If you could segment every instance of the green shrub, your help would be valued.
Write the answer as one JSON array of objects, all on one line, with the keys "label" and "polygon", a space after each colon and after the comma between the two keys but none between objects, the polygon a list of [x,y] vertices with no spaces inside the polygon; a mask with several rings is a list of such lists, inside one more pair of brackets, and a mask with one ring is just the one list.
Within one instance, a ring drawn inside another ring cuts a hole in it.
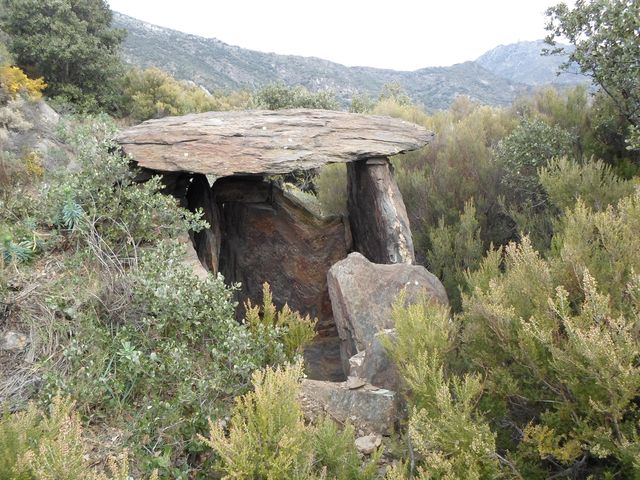
[{"label": "green shrub", "polygon": [[450,304],[454,311],[459,311],[461,307],[461,292],[465,290],[465,271],[474,270],[481,261],[484,251],[483,245],[480,236],[480,228],[476,216],[476,210],[472,200],[465,204],[464,211],[460,216],[459,220],[452,225],[445,224],[444,218],[441,218],[437,228],[432,230],[429,235],[431,247],[427,253],[427,263],[429,270],[443,282],[449,298]]},{"label": "green shrub", "polygon": [[262,308],[252,305],[249,300],[245,306],[245,321],[251,334],[264,353],[263,364],[272,365],[294,360],[315,337],[315,326],[318,319],[311,319],[308,314],[305,318],[297,312],[292,311],[286,303],[279,313],[273,303],[270,286],[266,282],[263,286],[263,304]]},{"label": "green shrub", "polygon": [[553,231],[553,217],[556,212],[549,206],[546,193],[541,184],[538,174],[538,169],[546,166],[552,159],[571,155],[573,146],[573,135],[560,127],[551,125],[537,118],[524,120],[513,132],[499,143],[496,149],[496,160],[503,170],[503,176],[501,180],[504,198],[501,202],[505,211],[515,220],[517,232],[528,235],[536,248],[542,251],[547,250]]},{"label": "green shrub", "polygon": [[[528,238],[488,254],[476,271],[467,274],[469,293],[463,293],[462,313],[452,319],[445,308],[420,303],[405,307],[401,297],[394,309],[396,339],[385,343],[409,389],[409,439],[417,455],[419,478],[547,478],[551,477],[634,478],[639,475],[640,457],[637,400],[640,383],[640,367],[636,359],[640,346],[637,333],[640,310],[639,246],[637,240],[640,194],[639,190],[603,210],[592,210],[580,201],[559,219],[554,244],[546,260],[536,252]],[[392,478],[403,478],[401,466],[392,470]]]},{"label": "green shrub", "polygon": [[317,196],[324,214],[331,215],[341,215],[347,213],[347,172],[345,164],[338,163],[323,166],[319,171],[317,176],[314,180]]},{"label": "green shrub", "polygon": [[451,370],[458,332],[458,325],[450,320],[448,308],[423,301],[407,306],[402,295],[394,306],[392,314],[395,322],[396,334],[394,341],[385,340],[385,346],[398,366],[400,372],[409,389],[410,411],[408,436],[413,449],[420,455],[419,478],[472,478],[476,479],[495,478],[500,469],[495,450],[495,436],[488,424],[476,410],[476,403],[483,390],[483,386],[480,375],[472,374],[458,375]]},{"label": "green shrub", "polygon": [[127,72],[124,78],[123,93],[126,99],[127,108],[124,113],[137,122],[153,118],[158,118],[170,115],[180,115],[210,111],[229,110],[248,107],[250,101],[249,94],[245,92],[235,92],[231,94],[211,94],[192,82],[178,81],[168,73],[156,68],[150,68],[143,70],[133,68]]},{"label": "green shrub", "polygon": [[[472,295],[464,299],[465,311],[463,315],[465,354],[470,365],[487,375],[487,398],[484,406],[491,405],[500,423],[509,424],[523,433],[517,448],[510,446],[522,469],[534,478],[549,474],[554,468],[631,475],[636,469],[634,444],[637,433],[637,421],[634,400],[639,387],[640,374],[635,359],[638,346],[635,332],[638,317],[637,290],[638,247],[636,239],[639,198],[638,193],[601,212],[595,212],[580,203],[562,219],[552,258],[547,261],[541,259],[526,241],[520,246],[511,245],[506,251],[505,273],[499,272],[497,255],[489,256],[478,273],[471,276]],[[556,462],[544,462],[551,457]]]},{"label": "green shrub", "polygon": [[545,202],[544,193],[541,189],[537,174],[538,168],[544,167],[552,159],[570,155],[573,140],[570,133],[558,127],[554,127],[538,119],[526,119],[512,133],[499,143],[496,153],[497,161],[503,165],[505,173],[502,181],[508,193],[507,200],[516,203],[527,203],[535,206]]},{"label": "green shrub", "polygon": [[561,221],[558,232],[553,241],[553,257],[550,262],[554,276],[568,291],[572,300],[579,303],[583,298],[581,283],[586,272],[593,276],[600,289],[610,297],[609,302],[614,311],[629,313],[630,303],[626,285],[633,281],[635,273],[640,271],[640,238],[637,233],[640,226],[640,189],[636,188],[633,194],[622,199],[614,206],[609,206],[601,211],[593,211],[580,200],[573,209],[567,211]]},{"label": "green shrub", "polygon": [[300,381],[303,375],[301,362],[288,367],[270,368],[253,373],[254,390],[236,399],[227,434],[225,426],[210,421],[209,438],[200,437],[215,453],[219,459],[216,470],[226,478],[247,479],[258,478],[280,480],[326,478],[362,480],[374,478],[380,456],[375,454],[371,461],[362,468],[354,446],[353,427],[347,427],[342,433],[327,419],[320,422],[318,426],[305,425],[298,398]]},{"label": "green shrub", "polygon": [[473,197],[485,249],[491,243],[498,245],[505,243],[513,237],[513,222],[503,211],[499,199],[502,194],[502,171],[493,158],[493,149],[498,143],[514,126],[514,120],[508,112],[502,109],[460,104],[457,108],[430,116],[425,126],[435,131],[436,137],[432,143],[420,151],[394,159],[396,179],[406,204],[418,257],[426,262],[427,252],[431,247],[430,233],[443,217],[445,225],[454,225],[458,221],[466,203]]},{"label": "green shrub", "polygon": [[[47,360],[37,364],[37,372],[44,380],[40,395],[46,399],[62,391],[76,402],[84,418],[127,432],[119,441],[132,449],[134,470],[150,472],[157,468],[162,477],[183,478],[195,474],[207,458],[199,456],[204,446],[194,436],[205,431],[207,417],[222,417],[234,397],[247,391],[253,371],[267,364],[275,365],[298,357],[303,346],[314,335],[314,322],[287,308],[277,313],[266,290],[264,309],[250,306],[245,323],[236,321],[233,287],[225,287],[222,277],[197,278],[184,262],[184,251],[175,238],[205,226],[199,215],[180,209],[175,199],[160,192],[162,185],[157,177],[143,184],[136,183],[127,159],[119,156],[112,140],[114,125],[102,117],[87,120],[73,119],[61,135],[75,151],[78,171],[48,175],[48,186],[31,198],[25,198],[2,219],[3,236],[2,253],[12,264],[11,272],[4,264],[1,272],[21,278],[20,285],[36,278],[38,295],[18,292],[14,297],[22,299],[12,306],[12,320],[32,329],[35,354]],[[39,254],[47,254],[46,277],[38,276]],[[33,260],[34,272],[29,264],[14,265],[20,251]]]},{"label": "green shrub", "polygon": [[620,199],[633,193],[634,187],[634,182],[622,179],[614,173],[612,168],[600,160],[592,160],[582,164],[573,162],[564,157],[550,161],[548,166],[541,168],[538,173],[542,184],[552,204],[562,210],[573,207],[579,198],[590,208],[598,211],[606,209],[610,205],[616,204]]},{"label": "green shrub", "polygon": [[298,383],[302,375],[302,365],[298,364],[288,369],[277,368],[256,372],[253,376],[254,390],[238,398],[230,422],[228,439],[223,426],[210,422],[209,438],[204,440],[216,453],[220,458],[219,468],[227,478],[252,479],[257,478],[274,479],[294,479],[311,478],[312,462],[309,440],[306,432],[301,409],[297,401]]},{"label": "green shrub", "polygon": [[[109,477],[91,465],[89,451],[87,447],[87,437],[73,403],[58,396],[53,400],[47,413],[42,412],[32,402],[26,411],[11,414],[7,413],[0,420],[0,480],[54,480],[58,479],[79,480],[128,480],[132,478],[129,474],[128,459],[126,451],[119,456],[110,458],[108,462]],[[152,474],[151,479],[157,478],[157,474]]]},{"label": "green shrub", "polygon": [[334,94],[329,91],[311,92],[302,86],[288,86],[283,83],[280,82],[267,85],[254,94],[253,102],[256,108],[272,110],[276,110],[292,108],[310,108],[317,109],[338,110],[339,106]]}]

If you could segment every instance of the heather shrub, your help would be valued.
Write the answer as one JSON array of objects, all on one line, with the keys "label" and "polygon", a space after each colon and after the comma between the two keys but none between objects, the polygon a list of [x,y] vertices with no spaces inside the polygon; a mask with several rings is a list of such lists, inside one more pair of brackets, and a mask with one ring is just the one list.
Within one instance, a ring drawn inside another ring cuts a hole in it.
[{"label": "heather shrub", "polygon": [[322,166],[319,170],[318,174],[314,181],[317,192],[317,197],[321,205],[322,212],[325,214],[341,215],[347,213],[347,180],[346,165],[339,163]]},{"label": "heather shrub", "polygon": [[[62,478],[72,480],[128,480],[132,478],[129,473],[128,456],[126,450],[116,457],[110,458],[105,464],[110,475],[105,474],[91,464],[89,450],[87,446],[88,434],[84,430],[81,422],[72,402],[57,395],[53,400],[47,412],[41,410],[32,402],[26,410],[12,414],[6,413],[0,420],[0,480],[53,480]],[[151,478],[157,478],[157,474],[152,474]]]},{"label": "heather shrub", "polygon": [[476,218],[476,210],[472,199],[465,204],[464,210],[457,221],[450,225],[445,224],[445,219],[441,218],[437,227],[429,232],[430,248],[427,253],[427,266],[432,273],[439,277],[448,293],[450,304],[454,311],[459,311],[461,307],[461,291],[465,291],[465,271],[474,270],[480,262],[485,251],[481,240],[479,223]]},{"label": "heather shrub", "polygon": [[[421,303],[405,307],[401,298],[394,309],[397,336],[386,344],[407,386],[410,409],[408,437],[416,455],[418,478],[542,478],[570,476],[576,478],[636,478],[639,464],[637,394],[640,384],[640,369],[637,364],[639,303],[638,251],[637,238],[640,196],[637,191],[604,209],[591,209],[580,200],[558,219],[553,246],[545,259],[534,249],[529,238],[488,253],[475,271],[465,274],[469,290],[462,294],[462,313],[451,318],[447,309]],[[403,478],[403,466],[391,470],[391,478]]]},{"label": "heather shrub", "polygon": [[288,367],[268,368],[254,373],[252,378],[253,390],[237,399],[228,426],[209,421],[209,437],[201,437],[202,441],[216,453],[218,461],[213,473],[227,478],[248,479],[262,478],[267,479],[300,479],[325,478],[365,480],[375,478],[380,454],[374,455],[369,463],[362,466],[354,445],[353,428],[348,426],[341,433],[331,420],[325,419],[315,426],[305,424],[302,411],[298,401],[299,383],[302,377],[302,366],[299,362]]},{"label": "heather shrub", "polygon": [[286,303],[279,313],[273,303],[273,297],[269,286],[267,282],[263,286],[263,307],[251,305],[250,299],[245,306],[245,322],[253,338],[263,353],[262,363],[272,365],[295,360],[297,356],[301,355],[304,347],[310,343],[315,336],[316,319],[311,319],[309,315],[304,317],[297,312],[291,310]]},{"label": "heather shrub", "polygon": [[[425,479],[440,478],[495,478],[500,470],[495,450],[495,435],[476,407],[477,402],[483,390],[482,378],[478,373],[460,374],[455,371],[455,351],[459,337],[459,326],[457,322],[452,322],[447,307],[432,304],[425,300],[406,306],[402,295],[394,306],[392,314],[395,322],[396,338],[392,341],[388,339],[384,342],[409,390],[409,412],[408,435],[410,444],[417,454],[419,461],[417,478]],[[391,478],[407,478],[397,470],[392,470]]]},{"label": "heather shrub", "polygon": [[397,157],[394,161],[396,178],[406,204],[418,257],[423,262],[428,262],[427,253],[431,247],[430,232],[443,218],[446,225],[453,225],[458,221],[466,203],[473,197],[482,240],[486,249],[490,243],[503,244],[514,236],[513,220],[504,211],[500,202],[502,191],[501,179],[503,174],[499,164],[494,161],[493,150],[501,138],[513,128],[514,120],[509,113],[503,110],[475,105],[460,99],[449,111],[437,113],[430,117],[426,126],[436,132],[435,140],[424,149],[411,154]]},{"label": "heather shrub", "polygon": [[249,107],[250,98],[247,92],[235,92],[231,94],[212,94],[192,82],[182,81],[177,80],[168,73],[156,68],[149,68],[144,70],[133,68],[126,73],[123,82],[123,94],[126,99],[127,110],[123,113],[129,116],[132,121],[138,122],[153,118],[158,118],[170,115],[180,115],[210,111],[230,110]]},{"label": "heather shrub", "polygon": [[549,198],[550,203],[562,210],[573,207],[578,199],[593,210],[599,211],[617,203],[620,199],[633,193],[634,187],[634,182],[620,178],[611,167],[600,160],[593,160],[583,163],[572,162],[565,157],[551,160],[547,167],[542,167],[538,173],[540,182]]}]

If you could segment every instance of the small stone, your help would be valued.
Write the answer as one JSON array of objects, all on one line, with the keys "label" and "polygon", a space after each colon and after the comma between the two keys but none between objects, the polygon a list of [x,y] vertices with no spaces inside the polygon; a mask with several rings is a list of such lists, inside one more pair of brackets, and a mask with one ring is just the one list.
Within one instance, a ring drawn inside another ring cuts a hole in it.
[{"label": "small stone", "polygon": [[362,387],[366,384],[366,380],[363,379],[355,376],[349,376],[347,380],[347,387],[352,390],[357,389]]},{"label": "small stone", "polygon": [[22,351],[25,349],[28,342],[28,337],[24,334],[16,332],[10,331],[6,331],[0,339],[0,349],[4,350],[15,351]]},{"label": "small stone", "polygon": [[361,368],[365,360],[366,350],[362,350],[364,351],[359,352],[351,357],[349,359],[350,375],[355,376],[354,372],[357,372],[359,368]]},{"label": "small stone", "polygon": [[365,455],[370,455],[382,444],[382,440],[381,436],[374,433],[364,436],[360,437],[355,440],[355,446],[359,452]]}]

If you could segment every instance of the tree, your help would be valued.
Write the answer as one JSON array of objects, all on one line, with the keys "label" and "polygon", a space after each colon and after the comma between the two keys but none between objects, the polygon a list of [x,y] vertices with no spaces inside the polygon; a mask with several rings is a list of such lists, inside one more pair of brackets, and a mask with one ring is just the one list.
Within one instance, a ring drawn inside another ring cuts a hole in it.
[{"label": "tree", "polygon": [[125,31],[111,28],[112,13],[104,0],[0,0],[0,26],[9,36],[8,46],[17,64],[32,78],[44,76],[48,86],[46,93],[52,97],[61,97],[74,103],[82,110],[104,109],[110,111],[116,110],[118,105],[118,90],[117,85],[123,69],[119,53],[119,47],[125,36]]},{"label": "tree", "polygon": [[569,55],[568,61],[562,67],[566,69],[574,61],[582,72],[590,77],[614,102],[619,112],[634,129],[640,126],[640,41],[640,3],[636,0],[577,0],[572,10],[564,2],[550,8],[546,12],[549,19],[546,29],[550,32],[546,39],[547,43],[553,47],[546,52],[552,54],[564,53],[565,49],[557,45],[556,40],[566,38],[575,48]]},{"label": "tree", "polygon": [[330,91],[311,92],[304,87],[299,85],[294,87],[286,85],[280,81],[266,86],[256,93],[254,98],[254,102],[257,107],[271,110],[275,110],[293,108],[311,108],[318,109],[337,110],[339,106],[334,94]]}]

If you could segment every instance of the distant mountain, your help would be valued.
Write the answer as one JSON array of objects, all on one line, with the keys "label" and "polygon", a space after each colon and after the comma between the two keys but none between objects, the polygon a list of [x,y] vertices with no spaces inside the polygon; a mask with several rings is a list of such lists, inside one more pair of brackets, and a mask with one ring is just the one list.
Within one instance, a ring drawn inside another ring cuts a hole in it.
[{"label": "distant mountain", "polygon": [[[525,41],[507,45],[501,45],[487,52],[474,61],[496,75],[513,82],[534,86],[539,86],[548,84],[565,85],[571,85],[590,82],[589,78],[579,73],[577,66],[573,68],[568,72],[558,75],[561,65],[567,61],[568,55],[552,55],[548,56],[542,55],[543,49],[549,46],[542,40],[535,41]],[[567,50],[571,51],[572,46],[562,45]]]},{"label": "distant mountain", "polygon": [[156,66],[170,72],[178,78],[194,81],[210,90],[229,89],[255,89],[276,81],[281,81],[289,85],[302,85],[313,91],[328,89],[333,90],[342,102],[347,103],[355,94],[364,93],[376,98],[385,83],[398,82],[411,98],[429,110],[446,109],[457,95],[466,95],[484,104],[508,105],[516,95],[532,90],[530,85],[539,85],[530,81],[536,69],[527,64],[532,73],[521,79],[509,78],[515,66],[514,54],[501,54],[503,58],[509,59],[514,66],[503,70],[498,67],[499,51],[476,62],[471,61],[447,67],[433,67],[410,71],[400,71],[363,67],[350,67],[318,58],[265,53],[230,45],[213,38],[204,38],[149,24],[119,13],[114,13],[114,26],[125,29],[128,34],[123,46],[124,57],[129,63],[142,67]]}]

